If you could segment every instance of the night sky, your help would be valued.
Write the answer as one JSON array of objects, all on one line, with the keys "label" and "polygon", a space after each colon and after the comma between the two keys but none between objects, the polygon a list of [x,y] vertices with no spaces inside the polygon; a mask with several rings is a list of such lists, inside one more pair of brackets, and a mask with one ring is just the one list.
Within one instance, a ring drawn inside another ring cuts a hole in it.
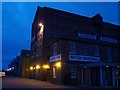
[{"label": "night sky", "polygon": [[17,56],[19,56],[22,49],[28,49],[29,51],[30,47],[31,33],[31,28],[32,24],[35,14],[38,5],[42,7],[45,6],[49,7],[66,11],[74,13],[85,16],[91,17],[98,13],[100,13],[103,17],[104,21],[109,22],[114,24],[118,24],[118,5],[117,1],[116,3],[111,2],[105,3],[96,2],[98,3],[89,2],[91,3],[83,3],[79,2],[75,3],[69,2],[59,3],[55,3],[51,2],[47,3],[43,2],[44,3],[38,2],[34,2],[30,3],[30,2],[25,3],[19,2],[17,3],[13,2],[8,2],[6,3],[2,3],[2,64],[3,62],[2,67],[5,69],[7,69],[8,64],[12,61],[12,59],[16,57]]}]

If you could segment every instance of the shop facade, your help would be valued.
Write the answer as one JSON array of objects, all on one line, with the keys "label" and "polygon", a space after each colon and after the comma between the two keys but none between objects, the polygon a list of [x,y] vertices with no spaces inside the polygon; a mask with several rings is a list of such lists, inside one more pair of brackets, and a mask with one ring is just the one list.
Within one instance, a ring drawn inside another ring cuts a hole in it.
[{"label": "shop facade", "polygon": [[120,39],[119,32],[120,26],[111,24],[103,21],[103,17],[99,14],[96,15],[90,18],[74,14],[67,12],[46,7],[38,7],[35,16],[32,26],[31,47],[31,51],[30,70],[32,78],[42,80],[49,81],[54,83],[63,84],[76,84],[83,85],[102,86],[100,87],[107,86],[119,86],[119,74],[120,59],[119,54],[120,56],[120,46],[119,48],[120,43]]}]

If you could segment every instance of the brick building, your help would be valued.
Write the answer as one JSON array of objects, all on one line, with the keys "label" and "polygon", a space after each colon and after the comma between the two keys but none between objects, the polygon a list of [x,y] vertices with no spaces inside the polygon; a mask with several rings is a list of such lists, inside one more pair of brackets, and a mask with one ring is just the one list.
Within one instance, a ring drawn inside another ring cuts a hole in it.
[{"label": "brick building", "polygon": [[18,76],[25,78],[29,78],[29,71],[30,63],[30,59],[31,51],[29,50],[21,50],[20,59],[19,57],[18,66]]},{"label": "brick building", "polygon": [[31,51],[32,51],[31,55],[30,68],[31,72],[30,74],[31,78],[33,78],[43,80],[47,80],[51,82],[63,84],[78,84],[83,85],[102,86],[100,87],[107,86],[119,86],[120,84],[120,51],[120,26],[114,25],[110,23],[104,22],[102,16],[98,14],[90,18],[88,17],[78,15],[71,13],[58,10],[46,7],[42,8],[38,6],[32,26],[31,47]]}]

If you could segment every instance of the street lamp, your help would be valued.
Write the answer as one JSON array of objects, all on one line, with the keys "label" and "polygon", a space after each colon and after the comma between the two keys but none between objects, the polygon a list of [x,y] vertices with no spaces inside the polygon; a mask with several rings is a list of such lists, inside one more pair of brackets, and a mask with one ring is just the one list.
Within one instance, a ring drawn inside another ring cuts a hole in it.
[{"label": "street lamp", "polygon": [[30,70],[33,70],[33,67],[31,65]]},{"label": "street lamp", "polygon": [[42,26],[42,23],[39,23],[39,26]]},{"label": "street lamp", "polygon": [[57,67],[61,67],[61,62],[57,62],[55,66]]},{"label": "street lamp", "polygon": [[105,66],[108,67],[110,66]]},{"label": "street lamp", "polygon": [[48,65],[43,65],[43,68],[48,69],[51,67]]},{"label": "street lamp", "polygon": [[14,67],[11,68],[14,69]]},{"label": "street lamp", "polygon": [[40,30],[40,34],[43,34],[43,30],[44,26],[42,23],[39,23],[40,28],[41,26]]},{"label": "street lamp", "polygon": [[40,66],[38,65],[36,65],[36,69],[40,69]]}]

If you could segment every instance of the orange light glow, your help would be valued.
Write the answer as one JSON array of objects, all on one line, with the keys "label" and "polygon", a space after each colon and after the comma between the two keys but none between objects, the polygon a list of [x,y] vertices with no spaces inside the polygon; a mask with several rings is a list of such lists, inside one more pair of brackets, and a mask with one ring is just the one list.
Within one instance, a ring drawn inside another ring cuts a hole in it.
[{"label": "orange light glow", "polygon": [[49,69],[51,67],[48,65],[43,65],[43,68]]},{"label": "orange light glow", "polygon": [[40,35],[44,34],[43,33],[44,25],[41,23],[39,23],[40,28],[41,26],[40,31]]},{"label": "orange light glow", "polygon": [[33,70],[33,67],[31,65],[30,70]]},{"label": "orange light glow", "polygon": [[40,69],[40,66],[38,65],[36,65],[36,69]]},{"label": "orange light glow", "polygon": [[57,62],[55,66],[57,67],[61,67],[61,62]]}]

